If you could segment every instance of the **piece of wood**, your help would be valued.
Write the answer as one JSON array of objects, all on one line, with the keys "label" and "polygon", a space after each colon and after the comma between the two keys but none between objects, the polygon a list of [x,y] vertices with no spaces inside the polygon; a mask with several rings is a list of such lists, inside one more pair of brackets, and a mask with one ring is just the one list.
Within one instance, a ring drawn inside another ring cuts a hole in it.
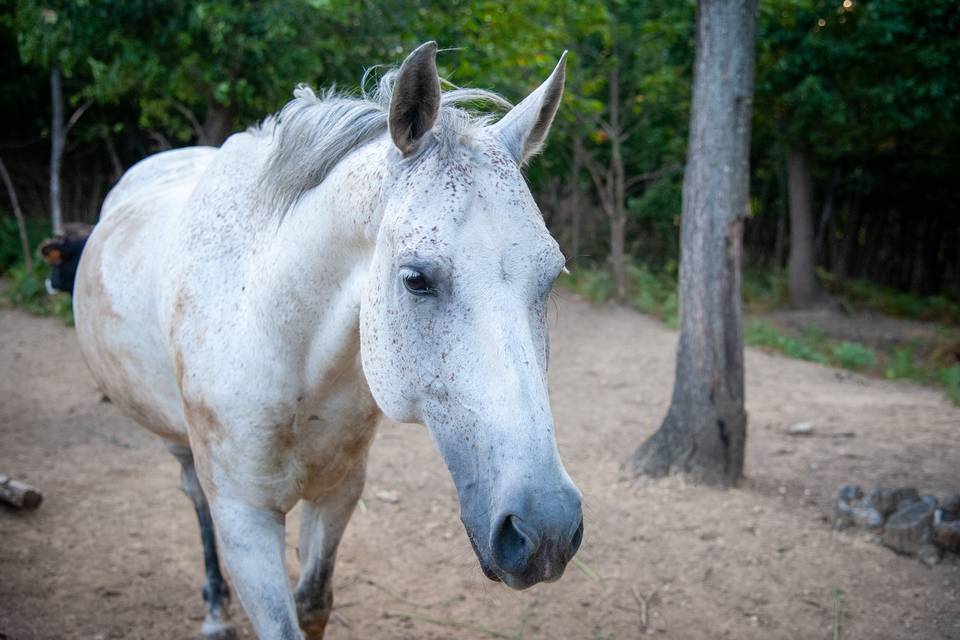
[{"label": "piece of wood", "polygon": [[16,508],[29,509],[33,509],[40,505],[43,499],[41,492],[37,489],[27,484],[14,480],[8,476],[0,473],[0,502],[10,505]]}]

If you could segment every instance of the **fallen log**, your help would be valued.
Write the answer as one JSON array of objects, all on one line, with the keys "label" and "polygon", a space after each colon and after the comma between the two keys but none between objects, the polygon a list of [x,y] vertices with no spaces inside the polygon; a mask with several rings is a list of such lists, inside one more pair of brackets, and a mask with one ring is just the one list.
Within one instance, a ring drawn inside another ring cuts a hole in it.
[{"label": "fallen log", "polygon": [[34,509],[42,502],[43,496],[39,490],[25,483],[20,482],[0,473],[0,502],[7,504],[16,508],[29,509]]}]

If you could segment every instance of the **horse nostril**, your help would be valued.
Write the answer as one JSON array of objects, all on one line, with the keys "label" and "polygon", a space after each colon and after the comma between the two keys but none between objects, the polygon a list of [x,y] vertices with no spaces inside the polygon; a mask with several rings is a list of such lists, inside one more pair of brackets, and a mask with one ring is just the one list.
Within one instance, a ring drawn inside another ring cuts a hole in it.
[{"label": "horse nostril", "polygon": [[566,556],[568,561],[576,554],[582,541],[584,526],[583,521],[581,518],[580,523],[571,540]]},{"label": "horse nostril", "polygon": [[509,515],[504,518],[493,539],[492,550],[494,558],[501,569],[511,573],[522,573],[526,568],[529,561],[539,546],[535,536],[525,531],[522,523],[514,515]]}]

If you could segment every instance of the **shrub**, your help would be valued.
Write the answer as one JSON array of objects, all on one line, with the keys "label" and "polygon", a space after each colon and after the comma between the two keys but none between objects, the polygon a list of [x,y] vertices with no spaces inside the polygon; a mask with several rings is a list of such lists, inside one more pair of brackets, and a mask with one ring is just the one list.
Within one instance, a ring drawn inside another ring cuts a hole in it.
[{"label": "shrub", "polygon": [[792,357],[822,364],[829,364],[828,358],[818,351],[815,345],[808,342],[801,338],[796,338],[784,335],[775,328],[764,321],[754,321],[749,324],[745,333],[745,342],[751,345],[772,348]]},{"label": "shrub", "polygon": [[785,305],[788,299],[787,275],[783,270],[762,270],[752,269],[744,271],[742,281],[742,293],[744,301],[751,310],[757,312],[768,311]]},{"label": "shrub", "polygon": [[41,316],[55,316],[64,320],[69,326],[73,326],[72,297],[66,293],[47,294],[45,282],[50,272],[50,266],[40,258],[34,261],[34,269],[28,272],[24,264],[19,264],[11,268],[7,273],[10,280],[9,286],[4,292],[4,297],[11,303],[33,314]]},{"label": "shrub", "polygon": [[[15,218],[11,216],[0,217],[0,274],[4,273],[16,264],[22,262],[22,252],[20,241],[19,232]],[[28,242],[33,251],[43,239],[51,234],[50,224],[47,220],[34,218],[26,218]]]},{"label": "shrub", "polygon": [[960,405],[960,363],[956,363],[951,366],[942,368],[940,372],[940,380],[944,388],[946,394],[954,404]]},{"label": "shrub", "polygon": [[888,365],[884,371],[885,377],[891,379],[914,378],[918,376],[920,372],[915,363],[915,356],[916,346],[912,344],[901,346],[896,348],[890,358]]},{"label": "shrub", "polygon": [[614,284],[609,272],[604,269],[598,269],[594,270],[586,270],[578,271],[577,285],[576,290],[582,295],[590,301],[594,303],[602,303],[611,298],[614,292]]},{"label": "shrub", "polygon": [[860,344],[846,341],[842,341],[832,348],[832,354],[839,364],[845,368],[858,370],[864,368],[871,367],[876,364],[876,353],[870,348]]}]

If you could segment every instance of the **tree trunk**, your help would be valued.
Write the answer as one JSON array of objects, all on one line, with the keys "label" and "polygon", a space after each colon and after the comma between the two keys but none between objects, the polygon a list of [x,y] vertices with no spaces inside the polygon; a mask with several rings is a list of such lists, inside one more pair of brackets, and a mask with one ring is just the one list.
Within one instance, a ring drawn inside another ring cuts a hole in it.
[{"label": "tree trunk", "polygon": [[813,187],[811,169],[811,161],[808,151],[791,148],[788,152],[787,163],[790,223],[790,251],[788,261],[790,305],[796,308],[808,308],[816,304],[820,296],[816,279],[815,264],[815,245],[813,207]]},{"label": "tree trunk", "polygon": [[775,268],[778,272],[783,268],[784,262],[783,258],[785,245],[787,220],[788,216],[787,199],[787,193],[785,171],[782,159],[778,153],[777,172],[778,185],[780,192],[780,197],[778,200],[778,214],[774,253],[774,262]]},{"label": "tree trunk", "polygon": [[233,114],[231,109],[212,101],[208,107],[199,142],[202,145],[220,146],[233,131]]},{"label": "tree trunk", "polygon": [[619,62],[612,67],[609,76],[609,98],[610,132],[611,152],[609,173],[610,179],[609,189],[611,193],[610,230],[611,236],[611,262],[616,298],[619,302],[626,298],[625,243],[626,213],[625,208],[625,172],[622,154],[623,130],[621,121],[620,100]]},{"label": "tree trunk", "polygon": [[124,168],[111,135],[108,127],[104,126],[101,133],[105,144],[112,169],[112,173],[109,180],[111,186],[120,180],[124,172]]},{"label": "tree trunk", "polygon": [[60,175],[65,136],[64,127],[63,100],[60,70],[55,64],[51,70],[50,82],[51,86],[52,115],[51,138],[50,172],[49,185],[51,218],[53,234],[58,235],[63,232],[63,222],[61,206],[60,181]]},{"label": "tree trunk", "polygon": [[683,191],[680,280],[681,331],[671,406],[658,431],[639,448],[630,461],[635,473],[659,476],[679,471],[709,485],[732,486],[742,477],[747,418],[744,403],[741,285],[742,232],[749,203],[749,158],[757,0],[700,0],[698,4],[696,55],[690,133]]},{"label": "tree trunk", "polygon": [[33,268],[32,252],[29,243],[26,226],[25,219],[21,210],[15,189],[4,162],[0,158],[0,175],[7,191],[17,223],[20,241],[25,265],[28,272],[32,274]]},{"label": "tree trunk", "polygon": [[581,233],[582,203],[580,188],[580,176],[583,169],[583,161],[584,153],[582,139],[575,135],[571,173],[570,175],[571,191],[569,206],[571,213],[571,240],[572,256],[574,260],[578,260],[581,252]]}]

